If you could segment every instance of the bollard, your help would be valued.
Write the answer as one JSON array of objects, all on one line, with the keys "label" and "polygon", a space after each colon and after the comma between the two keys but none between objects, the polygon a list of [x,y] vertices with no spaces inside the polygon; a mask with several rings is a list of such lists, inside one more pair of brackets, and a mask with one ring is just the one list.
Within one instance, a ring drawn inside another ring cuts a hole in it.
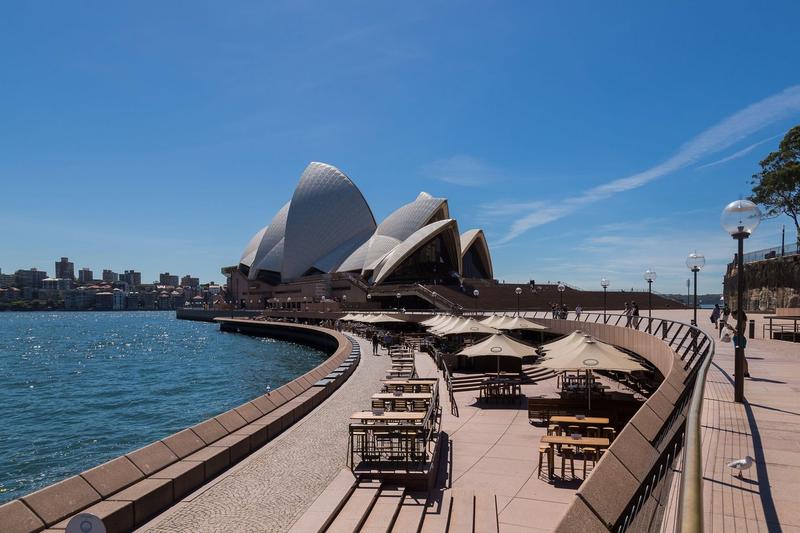
[{"label": "bollard", "polygon": [[663,323],[662,321],[662,339],[666,339],[668,330],[667,323],[665,320]]},{"label": "bollard", "polygon": [[749,338],[754,340],[755,336],[755,321],[751,319],[750,321],[749,319]]}]

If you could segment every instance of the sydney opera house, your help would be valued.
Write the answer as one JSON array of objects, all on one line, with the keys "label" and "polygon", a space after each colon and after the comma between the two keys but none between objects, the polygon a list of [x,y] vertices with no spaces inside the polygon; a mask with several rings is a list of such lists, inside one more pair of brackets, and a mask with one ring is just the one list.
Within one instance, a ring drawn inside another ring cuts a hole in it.
[{"label": "sydney opera house", "polygon": [[262,308],[271,302],[298,306],[326,300],[346,301],[348,297],[356,301],[370,297],[370,292],[395,285],[426,285],[463,286],[463,279],[491,279],[493,275],[491,257],[483,231],[475,228],[460,233],[457,221],[451,216],[447,200],[422,192],[412,201],[398,208],[378,224],[368,203],[354,182],[340,170],[328,164],[313,162],[306,167],[290,200],[249,241],[242,254],[237,267],[225,269],[233,295],[241,307]]}]

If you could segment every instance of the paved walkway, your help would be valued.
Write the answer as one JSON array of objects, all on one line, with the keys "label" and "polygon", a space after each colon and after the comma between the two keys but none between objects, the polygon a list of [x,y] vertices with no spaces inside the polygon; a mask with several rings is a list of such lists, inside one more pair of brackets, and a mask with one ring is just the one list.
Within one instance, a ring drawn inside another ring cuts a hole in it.
[{"label": "paved walkway", "polygon": [[138,531],[161,532],[261,532],[286,531],[346,465],[349,416],[369,404],[369,397],[379,389],[379,380],[383,378],[388,364],[388,357],[372,357],[372,347],[361,341],[362,358],[358,368],[342,387],[299,423],[218,478],[209,483],[143,527]]},{"label": "paved walkway", "polygon": [[[771,531],[800,532],[800,344],[756,338],[748,341],[747,356],[751,378],[745,380],[745,404],[733,403],[733,383],[734,351],[732,343],[717,342],[715,357],[708,375],[703,409],[702,426],[704,469],[704,490],[705,530],[715,532],[746,532]],[[756,464],[739,479],[725,464],[748,455],[756,459]],[[691,311],[657,311],[655,315],[689,322]],[[714,333],[706,315],[711,311],[698,311],[698,323],[708,334]]]}]

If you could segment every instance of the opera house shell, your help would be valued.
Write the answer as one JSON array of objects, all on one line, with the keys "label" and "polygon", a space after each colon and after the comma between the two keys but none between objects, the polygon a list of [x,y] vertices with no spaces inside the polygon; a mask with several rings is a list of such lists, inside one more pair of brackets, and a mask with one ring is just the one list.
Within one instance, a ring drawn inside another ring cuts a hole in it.
[{"label": "opera house shell", "polygon": [[251,238],[240,258],[238,269],[250,280],[275,285],[294,282],[315,275],[340,273],[359,277],[370,285],[395,283],[430,282],[448,283],[461,278],[492,278],[492,265],[488,246],[482,230],[474,229],[460,234],[456,220],[451,218],[447,200],[422,192],[411,202],[400,207],[378,225],[366,200],[351,179],[337,168],[327,164],[312,162],[305,169],[291,199],[273,217],[270,222]]}]

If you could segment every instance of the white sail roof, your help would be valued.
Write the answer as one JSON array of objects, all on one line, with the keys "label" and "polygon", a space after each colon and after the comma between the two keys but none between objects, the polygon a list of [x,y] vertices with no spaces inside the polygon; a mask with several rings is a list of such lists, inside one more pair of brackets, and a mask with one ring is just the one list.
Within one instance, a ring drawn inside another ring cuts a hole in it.
[{"label": "white sail roof", "polygon": [[[252,262],[250,272],[248,277],[252,280],[256,278],[258,271],[265,270],[280,271],[280,268],[275,268],[276,262],[279,266],[282,258],[282,246],[277,250],[275,250],[276,246],[283,241],[290,202],[286,202],[276,214],[264,231],[259,243]],[[267,264],[263,264],[266,257],[271,254],[271,260]]]}]

